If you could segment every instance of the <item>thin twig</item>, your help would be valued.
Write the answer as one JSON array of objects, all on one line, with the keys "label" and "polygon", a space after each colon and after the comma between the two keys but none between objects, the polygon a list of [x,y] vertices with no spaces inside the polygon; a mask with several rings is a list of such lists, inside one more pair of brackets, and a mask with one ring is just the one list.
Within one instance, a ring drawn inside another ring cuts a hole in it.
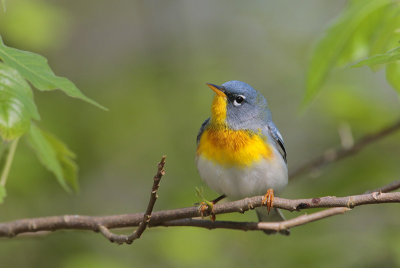
[{"label": "thin twig", "polygon": [[275,231],[277,232],[290,229],[290,228],[302,225],[325,218],[343,213],[352,209],[348,208],[341,207],[337,208],[334,208],[317,212],[316,213],[301,215],[292,219],[279,222],[245,222],[223,221],[214,221],[198,219],[189,218],[163,222],[159,224],[155,224],[154,226],[174,227],[181,226],[199,227],[209,229],[230,229],[247,231],[266,230]]},{"label": "thin twig", "polygon": [[389,135],[399,130],[400,130],[400,120],[374,133],[368,134],[354,143],[353,146],[348,147],[344,148],[343,147],[336,149],[327,150],[324,154],[305,164],[296,169],[295,171],[290,173],[289,178],[293,179],[314,170],[321,168],[321,167],[331,163],[353,155],[361,150],[368,145],[380,140]]},{"label": "thin twig", "polygon": [[[374,194],[387,193],[396,190],[400,188],[400,180],[398,180],[390,183],[379,188],[378,188],[364,192],[364,194]],[[333,214],[336,208],[331,208],[329,209],[323,210],[326,211],[328,213],[332,212]]]},{"label": "thin twig", "polygon": [[[135,214],[130,214],[106,216],[99,217],[93,216],[68,215],[60,216],[25,219],[2,223],[0,223],[0,237],[12,237],[22,233],[29,233],[41,231],[52,231],[64,229],[74,229],[99,231],[108,238],[111,237],[108,231],[113,228],[117,228],[137,226],[143,222],[145,216],[144,212]],[[380,188],[382,192],[375,192],[367,194],[357,195],[345,197],[325,197],[305,199],[287,199],[275,197],[274,202],[274,207],[284,209],[291,211],[312,208],[320,208],[335,207],[352,208],[359,205],[386,203],[400,203],[400,192],[390,193],[384,193],[383,189],[390,191],[400,188],[400,183],[397,183],[395,187],[393,183]],[[156,226],[162,224],[165,226],[167,222],[181,219],[199,217],[202,215],[197,206],[177,209],[152,212],[149,226]],[[248,210],[262,205],[262,196],[255,197],[247,198],[241,200],[214,205],[214,209],[213,213],[218,214],[237,212],[243,213]],[[343,210],[329,210],[325,213],[332,213]],[[204,227],[211,226],[208,222]]]},{"label": "thin twig", "polygon": [[365,193],[367,194],[375,192],[380,192],[385,193],[393,191],[400,188],[400,180],[396,180],[382,187],[374,189],[375,190],[366,191]]},{"label": "thin twig", "polygon": [[[241,230],[245,231],[252,230],[270,230],[278,232],[282,230],[287,230],[293,227],[302,225],[328,217],[344,213],[352,209],[345,207],[335,207],[308,215],[302,215],[289,220],[278,222],[243,222],[221,221],[213,221],[194,219],[182,219],[164,222],[155,226],[163,226],[167,227],[172,226],[185,226],[200,227],[210,229],[215,229],[219,228]],[[365,194],[369,194],[376,193],[374,194],[387,193],[396,190],[400,188],[400,180],[396,180],[382,187],[374,189],[375,190],[366,191]]]},{"label": "thin twig", "polygon": [[158,165],[158,169],[156,174],[153,179],[153,184],[149,202],[145,213],[142,220],[139,225],[136,231],[129,235],[118,235],[111,232],[105,225],[99,224],[98,229],[104,236],[112,242],[115,242],[119,244],[128,243],[126,244],[131,244],[134,240],[139,239],[147,227],[150,221],[152,212],[156,201],[158,197],[157,192],[159,188],[160,181],[165,172],[164,168],[166,156],[163,156],[159,164]]}]

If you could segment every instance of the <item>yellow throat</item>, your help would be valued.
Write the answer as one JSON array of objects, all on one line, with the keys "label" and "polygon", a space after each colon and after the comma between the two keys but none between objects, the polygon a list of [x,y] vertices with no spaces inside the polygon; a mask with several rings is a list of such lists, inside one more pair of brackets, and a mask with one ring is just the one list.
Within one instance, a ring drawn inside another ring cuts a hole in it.
[{"label": "yellow throat", "polygon": [[227,103],[227,99],[226,95],[222,93],[223,94],[216,94],[213,100],[212,106],[211,107],[211,111],[212,115],[211,117],[212,123],[217,124],[226,124],[225,119],[226,121],[226,115],[227,111],[226,107]]},{"label": "yellow throat", "polygon": [[263,159],[272,159],[272,148],[268,145],[266,136],[261,135],[261,130],[257,133],[249,130],[236,130],[230,129],[226,123],[227,109],[226,111],[227,101],[226,96],[220,94],[216,94],[213,101],[211,109],[212,116],[211,117],[210,123],[203,133],[199,142],[197,150],[197,155],[207,158],[207,159],[224,166],[246,167]]}]

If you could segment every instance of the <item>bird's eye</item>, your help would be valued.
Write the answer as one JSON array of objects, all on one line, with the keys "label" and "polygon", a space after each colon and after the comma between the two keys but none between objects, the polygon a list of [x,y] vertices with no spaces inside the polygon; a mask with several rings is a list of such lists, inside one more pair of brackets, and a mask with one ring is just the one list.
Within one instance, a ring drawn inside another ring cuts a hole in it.
[{"label": "bird's eye", "polygon": [[245,97],[241,95],[239,95],[235,97],[233,104],[236,106],[240,106],[243,101],[244,101]]}]

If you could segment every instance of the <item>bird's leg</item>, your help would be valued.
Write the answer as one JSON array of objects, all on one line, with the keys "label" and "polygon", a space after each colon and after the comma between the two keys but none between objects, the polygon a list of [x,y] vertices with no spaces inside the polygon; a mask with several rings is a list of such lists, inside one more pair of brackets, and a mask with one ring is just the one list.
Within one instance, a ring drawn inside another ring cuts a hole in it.
[{"label": "bird's leg", "polygon": [[266,194],[264,196],[262,200],[262,204],[267,206],[268,213],[268,215],[270,211],[273,206],[274,194],[274,192],[272,188],[268,189]]},{"label": "bird's leg", "polygon": [[214,205],[218,202],[224,199],[225,197],[226,199],[226,195],[224,194],[218,197],[212,201],[211,201]]},{"label": "bird's leg", "polygon": [[199,210],[201,214],[202,219],[203,218],[205,214],[209,214],[211,218],[212,221],[215,221],[215,214],[213,212],[213,206],[214,206],[213,202],[207,201],[209,200],[205,200],[201,202],[200,201]]},{"label": "bird's leg", "polygon": [[211,220],[214,221],[216,220],[216,216],[214,213],[214,205],[218,202],[226,197],[226,195],[222,195],[218,197],[210,202],[210,201],[205,200],[200,203],[199,209],[201,213],[202,217],[206,211],[207,212],[211,215],[210,216]]}]

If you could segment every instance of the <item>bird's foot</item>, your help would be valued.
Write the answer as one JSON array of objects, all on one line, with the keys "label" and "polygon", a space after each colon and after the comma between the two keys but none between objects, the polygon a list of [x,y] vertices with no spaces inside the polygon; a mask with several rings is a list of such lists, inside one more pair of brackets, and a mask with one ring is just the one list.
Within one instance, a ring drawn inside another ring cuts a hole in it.
[{"label": "bird's foot", "polygon": [[273,206],[274,196],[274,192],[272,188],[271,188],[269,189],[268,189],[266,194],[264,196],[262,200],[262,204],[267,206],[268,214]]},{"label": "bird's foot", "polygon": [[199,198],[201,202],[196,204],[200,204],[198,208],[202,218],[203,217],[206,215],[210,215],[211,220],[214,221],[216,220],[216,216],[214,212],[214,205],[218,202],[227,197],[224,194],[211,201],[209,201],[204,197],[202,188],[197,188],[196,186],[196,194],[198,198]]},{"label": "bird's foot", "polygon": [[214,211],[214,202],[210,202],[210,201],[205,200],[201,202],[199,206],[199,212],[200,210],[201,217],[203,217],[207,214],[210,215],[211,220],[214,221],[216,220],[216,217]]}]

